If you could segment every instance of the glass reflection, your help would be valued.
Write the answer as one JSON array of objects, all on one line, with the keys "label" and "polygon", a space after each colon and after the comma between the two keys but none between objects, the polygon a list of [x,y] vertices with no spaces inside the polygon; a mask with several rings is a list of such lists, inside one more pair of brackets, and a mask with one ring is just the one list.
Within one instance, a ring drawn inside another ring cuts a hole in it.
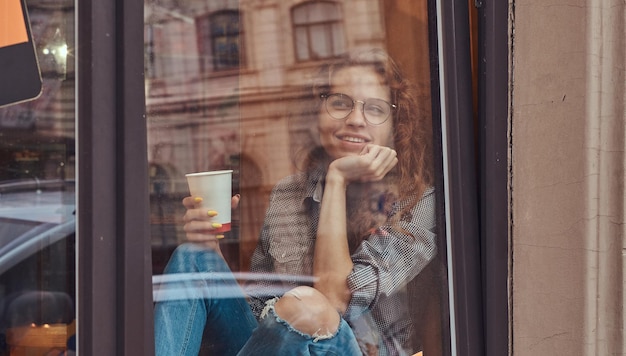
[{"label": "glass reflection", "polygon": [[[320,296],[342,315],[348,329],[357,334],[337,344],[343,349],[355,341],[355,351],[370,354],[413,354],[431,343],[430,355],[441,354],[441,297],[440,286],[446,283],[437,251],[441,243],[436,237],[429,92],[430,81],[425,2],[415,5],[408,21],[419,28],[423,45],[405,47],[392,32],[391,20],[407,21],[400,5],[382,8],[377,1],[308,2],[304,1],[256,3],[252,1],[198,2],[146,1],[145,33],[152,231],[156,312],[157,346],[184,347],[175,334],[182,329],[180,318],[196,315],[191,353],[234,352],[249,341],[262,311],[274,310],[264,303],[291,290],[282,301]],[[203,213],[188,198],[185,206],[180,202],[189,195],[184,173],[233,169],[233,196],[242,197],[233,212],[232,230],[217,241],[206,227]],[[399,106],[390,119],[375,127],[366,123],[359,106],[343,121],[326,117],[319,94],[344,93],[360,101],[377,98]],[[408,69],[402,74],[385,76],[388,65],[386,59],[372,72],[372,62],[359,64],[354,71],[332,65],[354,53],[368,53],[382,47]],[[336,176],[334,168],[346,158],[363,159],[371,154],[387,164],[375,174],[343,168],[340,181],[347,184],[347,193],[332,193]],[[211,300],[223,305],[223,300],[231,300],[223,325],[213,319]],[[344,236],[324,247],[321,235]],[[341,195],[345,202],[325,208],[321,202],[332,202]],[[185,305],[202,306],[200,315],[185,309]],[[235,333],[212,325],[238,326]],[[349,16],[343,17],[344,9],[358,9]],[[327,332],[336,331],[336,323],[330,323]],[[176,299],[177,310],[166,305]],[[343,260],[347,269],[336,272]],[[408,81],[417,85],[409,92]]]},{"label": "glass reflection", "polygon": [[0,108],[0,355],[72,354],[75,350],[76,310],[75,271],[75,133],[74,2],[65,0],[26,0],[43,83],[43,91],[40,97],[32,101]]}]

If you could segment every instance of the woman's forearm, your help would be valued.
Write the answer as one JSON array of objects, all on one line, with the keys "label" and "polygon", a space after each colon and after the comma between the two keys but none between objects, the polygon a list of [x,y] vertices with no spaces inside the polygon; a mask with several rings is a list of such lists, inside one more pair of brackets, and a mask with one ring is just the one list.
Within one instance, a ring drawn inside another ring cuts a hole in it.
[{"label": "woman's forearm", "polygon": [[314,287],[324,294],[338,311],[345,312],[351,296],[347,284],[347,277],[352,272],[353,264],[350,256],[346,226],[346,190],[347,182],[340,176],[329,171],[321,204],[320,218],[315,246],[314,261],[314,274],[317,279]]}]

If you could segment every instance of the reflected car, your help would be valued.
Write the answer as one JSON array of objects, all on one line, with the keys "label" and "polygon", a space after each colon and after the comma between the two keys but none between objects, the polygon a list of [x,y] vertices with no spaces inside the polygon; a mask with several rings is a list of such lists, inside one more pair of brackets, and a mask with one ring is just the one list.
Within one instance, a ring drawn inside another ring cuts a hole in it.
[{"label": "reflected car", "polygon": [[51,350],[65,350],[67,341],[75,332],[75,233],[76,227],[75,204],[75,185],[73,181],[57,180],[22,179],[0,183],[0,355],[16,352],[32,352],[35,348],[40,351]]}]

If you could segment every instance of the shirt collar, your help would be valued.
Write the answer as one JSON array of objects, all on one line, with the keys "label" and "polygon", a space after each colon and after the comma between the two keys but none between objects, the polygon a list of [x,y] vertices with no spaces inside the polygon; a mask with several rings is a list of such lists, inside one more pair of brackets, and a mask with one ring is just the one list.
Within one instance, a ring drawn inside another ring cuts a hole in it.
[{"label": "shirt collar", "polygon": [[306,193],[305,198],[311,198],[314,202],[320,203],[322,199],[323,191],[323,182],[325,174],[325,170],[320,166],[318,166],[310,171],[308,175],[307,182]]}]

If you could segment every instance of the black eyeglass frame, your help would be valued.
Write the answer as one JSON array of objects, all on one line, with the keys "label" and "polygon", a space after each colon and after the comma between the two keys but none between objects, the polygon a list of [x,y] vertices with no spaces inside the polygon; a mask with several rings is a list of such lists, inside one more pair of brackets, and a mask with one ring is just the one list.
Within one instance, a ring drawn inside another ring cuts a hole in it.
[{"label": "black eyeglass frame", "polygon": [[[340,93],[323,93],[319,95],[320,99],[325,102],[324,106],[327,112],[333,119],[338,120],[344,120],[354,111],[356,107],[356,103],[362,103],[362,108],[361,110],[365,119],[367,123],[374,126],[378,126],[383,124],[392,116],[392,112],[397,109],[397,105],[391,103],[385,100],[377,98],[370,98],[363,100],[356,100],[350,96],[346,94]],[[390,110],[386,118],[382,122],[378,123],[373,123],[370,121],[365,113],[365,103],[370,99],[375,99],[381,101],[385,103],[389,106]],[[352,108],[345,116],[338,118],[333,115],[328,108],[327,103],[328,103],[327,99],[332,96],[340,96],[348,98],[352,101]]]}]

